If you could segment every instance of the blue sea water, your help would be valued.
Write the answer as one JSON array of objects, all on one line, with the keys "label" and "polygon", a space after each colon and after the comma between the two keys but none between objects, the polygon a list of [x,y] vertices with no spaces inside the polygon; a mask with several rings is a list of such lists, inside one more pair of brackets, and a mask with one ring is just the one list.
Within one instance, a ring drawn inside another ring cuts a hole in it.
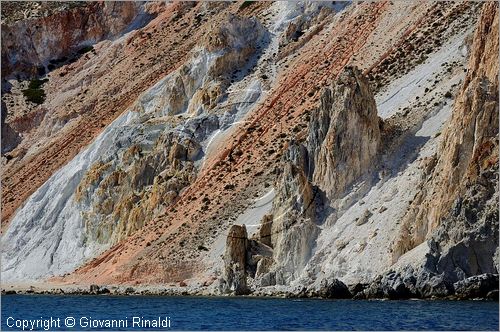
[{"label": "blue sea water", "polygon": [[[122,320],[122,330],[147,330],[145,326],[137,327],[139,323],[158,321],[158,316],[164,325],[171,324],[168,328],[154,327],[149,330],[356,330],[499,330],[499,311],[498,302],[474,301],[372,301],[342,300],[242,298],[168,297],[83,296],[30,295],[9,295],[1,297],[1,330],[20,330],[12,324],[22,324],[22,320],[39,320],[37,330],[43,330],[52,317],[51,330],[108,330],[100,324],[105,324],[106,320]],[[66,323],[75,324],[72,328],[67,328]],[[92,323],[97,327],[83,326]],[[56,322],[59,317],[59,329]],[[125,321],[127,326],[123,327]]]}]

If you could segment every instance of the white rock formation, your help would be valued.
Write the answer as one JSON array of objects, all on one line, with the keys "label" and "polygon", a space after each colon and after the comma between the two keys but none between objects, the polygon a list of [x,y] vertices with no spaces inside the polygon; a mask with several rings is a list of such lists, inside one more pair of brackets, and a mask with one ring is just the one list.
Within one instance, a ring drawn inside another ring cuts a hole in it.
[{"label": "white rock formation", "polygon": [[[145,217],[141,208],[134,211],[132,207],[138,201],[137,190],[148,190],[147,197],[151,198],[151,186],[165,166],[169,156],[162,152],[162,146],[169,148],[172,133],[180,144],[187,144],[186,160],[194,162],[198,157],[196,145],[206,140],[218,126],[218,119],[208,116],[209,121],[203,121],[210,105],[202,104],[194,97],[218,83],[217,79],[246,60],[239,54],[251,54],[264,36],[264,30],[257,21],[231,16],[227,26],[214,32],[223,37],[221,45],[211,46],[212,51],[202,48],[195,49],[191,59],[177,70],[167,76],[143,94],[132,108],[124,113],[99,135],[95,141],[55,174],[25,202],[16,214],[2,240],[2,281],[34,280],[70,272],[87,260],[94,257],[120,239],[142,225]],[[114,197],[118,190],[109,186],[120,185],[120,173],[137,175],[132,186],[122,188],[127,195]],[[143,163],[148,155],[162,167],[148,169],[151,165]],[[143,155],[145,159],[137,159],[136,153]],[[219,89],[217,96],[221,96],[224,91]],[[107,204],[111,205],[111,209],[106,209]]]}]

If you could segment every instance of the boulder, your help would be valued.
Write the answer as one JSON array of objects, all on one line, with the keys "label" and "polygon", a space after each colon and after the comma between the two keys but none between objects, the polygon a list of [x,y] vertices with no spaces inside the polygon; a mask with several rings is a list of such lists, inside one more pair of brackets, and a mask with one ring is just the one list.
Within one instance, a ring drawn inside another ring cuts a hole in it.
[{"label": "boulder", "polygon": [[127,287],[124,292],[124,294],[133,294],[135,291],[136,290],[132,287]]},{"label": "boulder", "polygon": [[490,300],[494,300],[499,301],[499,290],[494,290],[487,293],[486,298]]},{"label": "boulder", "polygon": [[99,291],[100,287],[98,285],[92,284],[94,285],[90,285],[89,290],[90,293],[93,294],[97,294]]},{"label": "boulder", "polygon": [[[455,295],[459,298],[463,299],[482,298],[486,298],[490,292],[498,291],[499,287],[499,274],[483,274],[481,275],[473,276],[457,282],[453,284],[455,291]],[[493,293],[489,295],[492,296]]]},{"label": "boulder", "polygon": [[451,295],[453,288],[451,284],[446,280],[443,274],[436,275],[427,271],[424,271],[418,274],[417,279],[416,286],[419,297],[423,298],[440,297],[445,297]]},{"label": "boulder", "polygon": [[357,283],[348,286],[349,291],[355,298],[358,293],[363,293],[363,291],[370,285],[367,283]]},{"label": "boulder", "polygon": [[352,298],[352,294],[350,292],[348,288],[343,282],[338,279],[333,279],[329,280],[325,279],[321,283],[319,288],[317,292],[317,296],[324,298],[335,299],[339,299]]}]

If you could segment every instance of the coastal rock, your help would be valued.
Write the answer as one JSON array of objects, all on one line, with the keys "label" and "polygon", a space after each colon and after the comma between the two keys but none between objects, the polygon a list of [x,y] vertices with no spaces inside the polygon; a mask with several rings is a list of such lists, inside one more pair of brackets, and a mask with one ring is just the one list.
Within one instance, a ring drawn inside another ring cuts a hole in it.
[{"label": "coastal rock", "polygon": [[[344,7],[334,3],[272,2],[169,2],[138,4],[140,21],[83,46],[88,52],[55,64],[44,82],[8,79],[11,90],[2,99],[2,133],[9,151],[2,155],[2,223],[11,222],[2,239],[2,282],[54,281],[55,285],[75,285],[75,294],[107,293],[105,285],[116,295],[238,295],[341,298],[444,298],[456,296],[466,298],[475,292],[484,297],[496,297],[496,289],[487,289],[485,281],[463,281],[481,274],[498,274],[498,98],[495,91],[498,66],[491,59],[497,59],[497,3],[361,2]],[[38,83],[46,98],[40,105],[25,99],[23,90]],[[30,293],[51,292],[38,287]],[[37,15],[54,19],[64,15]],[[115,23],[128,19],[125,12]]]},{"label": "coastal rock", "polygon": [[449,281],[445,279],[444,274],[437,275],[433,273],[426,271],[421,271],[417,276],[417,281],[415,285],[418,292],[419,297],[424,298],[429,298],[436,297],[440,298],[449,296],[449,295],[453,294],[453,289],[452,285]]},{"label": "coastal rock", "polygon": [[489,292],[488,293],[486,296],[487,299],[499,301],[499,292],[498,290],[494,290]]},{"label": "coastal rock", "polygon": [[408,266],[398,271],[389,271],[383,275],[378,276],[368,285],[358,286],[358,291],[352,295],[358,299],[377,298],[398,299],[421,298],[444,298],[453,295],[453,285],[445,278],[443,274],[438,275],[424,268],[415,270],[412,266]]},{"label": "coastal rock", "polygon": [[[493,260],[498,247],[498,197],[498,180],[497,176],[498,164],[498,61],[494,60],[499,51],[498,36],[498,3],[484,4],[475,32],[469,58],[467,74],[455,103],[450,121],[443,133],[442,142],[438,153],[439,157],[430,175],[424,178],[422,189],[416,196],[402,221],[403,227],[400,235],[392,249],[393,261],[397,261],[400,256],[432,237],[438,243],[441,256],[438,269],[449,272],[451,278],[456,280],[478,274],[495,272],[498,262]],[[457,275],[454,271],[463,271],[465,275]]]},{"label": "coastal rock", "polygon": [[248,293],[247,282],[246,261],[248,241],[246,227],[238,225],[232,225],[229,230],[226,242],[226,247],[224,257],[224,279],[225,283],[223,287],[223,292],[230,292],[236,295],[242,295]]},{"label": "coastal rock", "polygon": [[277,263],[273,268],[277,284],[287,284],[292,280],[298,277],[300,271],[308,261],[314,241],[318,233],[318,228],[315,222],[316,204],[317,196],[307,176],[308,171],[308,160],[306,148],[302,145],[291,141],[282,159],[283,167],[275,182],[275,197],[273,201],[273,218],[271,232],[271,244],[273,248],[273,260]]},{"label": "coastal rock", "polygon": [[[248,56],[258,51],[256,47],[263,37],[264,31],[256,20],[229,14],[229,26],[219,23],[212,32],[216,36],[223,36],[220,42],[213,41],[204,48],[196,48],[187,61],[140,96],[136,102],[104,131],[95,141],[60,172],[61,176],[54,176],[46,182],[46,186],[37,192],[43,196],[43,200],[31,200],[17,216],[18,220],[25,220],[25,213],[34,213],[40,208],[53,213],[45,215],[55,227],[37,229],[39,238],[48,240],[42,245],[36,240],[25,246],[26,250],[20,252],[14,249],[16,241],[10,241],[10,249],[17,253],[9,265],[11,278],[25,278],[27,275],[15,261],[21,256],[25,259],[38,261],[27,247],[37,245],[42,250],[51,251],[62,248],[57,255],[45,255],[49,261],[42,269],[36,269],[36,278],[60,273],[73,268],[85,260],[85,256],[97,254],[142,228],[176,202],[181,191],[196,178],[197,169],[195,163],[203,157],[202,143],[219,127],[219,119],[206,113],[209,109],[199,106],[196,114],[188,114],[193,95],[198,91],[215,82],[224,82],[235,68],[244,65],[246,58],[240,56],[242,52]],[[82,238],[77,241],[61,233],[65,227],[69,227]],[[50,230],[51,236],[62,238],[57,246],[43,234]],[[14,221],[7,235],[15,234],[20,221]],[[66,260],[71,253],[73,265],[57,264],[57,260]],[[177,125],[179,113],[186,114],[185,125]],[[65,192],[58,202],[52,201],[50,197]],[[188,120],[193,115],[201,116],[196,120]]]},{"label": "coastal rock", "polygon": [[358,294],[360,295],[358,296],[364,296],[363,293],[364,290],[369,287],[369,284],[365,283],[357,283],[348,286],[349,292],[352,294],[353,298],[357,298]]},{"label": "coastal rock", "polygon": [[352,295],[347,286],[343,282],[338,279],[334,279],[329,280],[323,279],[317,292],[311,293],[322,298],[335,299],[341,299],[352,298]]},{"label": "coastal rock", "polygon": [[95,293],[97,294],[100,288],[98,285],[90,285],[89,290],[90,293]]},{"label": "coastal rock", "polygon": [[381,280],[382,290],[384,297],[387,297],[391,299],[404,299],[414,297],[416,297],[416,293],[415,286],[416,280],[412,272],[406,273],[397,273],[393,271],[388,272],[390,273],[385,274]]},{"label": "coastal rock", "polygon": [[260,264],[260,275],[267,273],[272,263],[273,249],[261,242],[251,239],[247,240],[246,257],[246,270],[249,275],[253,278],[257,278],[257,272]]},{"label": "coastal rock", "polygon": [[494,297],[494,293],[490,293],[496,291],[498,295],[499,281],[499,274],[480,274],[482,275],[473,276],[463,280],[458,281],[452,285],[454,286],[455,294],[458,298],[466,299],[481,298],[487,298]]}]

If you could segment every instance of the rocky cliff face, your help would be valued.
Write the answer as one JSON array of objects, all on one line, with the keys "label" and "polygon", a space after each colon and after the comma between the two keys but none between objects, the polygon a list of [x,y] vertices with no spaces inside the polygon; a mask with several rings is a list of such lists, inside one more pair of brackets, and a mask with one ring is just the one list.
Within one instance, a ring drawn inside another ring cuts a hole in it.
[{"label": "rocky cliff face", "polygon": [[[258,241],[271,247],[273,252],[271,266],[268,272],[255,281],[262,286],[279,285],[289,285],[300,276],[312,256],[321,225],[329,214],[339,216],[336,200],[344,195],[348,187],[372,171],[381,140],[380,128],[382,121],[378,118],[374,97],[369,86],[368,79],[356,68],[350,67],[341,72],[337,80],[322,92],[319,107],[311,113],[306,142],[302,144],[291,140],[278,167],[271,213],[262,218]],[[360,225],[366,223],[370,215],[366,214],[357,221]]]},{"label": "rocky cliff face", "polygon": [[310,257],[318,231],[316,223],[316,200],[318,200],[308,177],[308,153],[304,146],[292,141],[283,157],[282,166],[275,184],[275,194],[272,211],[272,224],[270,232],[271,240],[271,246],[273,250],[273,259],[275,263],[271,273],[271,278],[278,284],[287,284],[297,276],[297,272],[305,266]]},{"label": "rocky cliff face", "polygon": [[[437,256],[444,255],[438,263],[439,271],[468,276],[496,271],[497,262],[498,241],[497,231],[498,225],[497,211],[498,179],[496,175],[498,168],[498,64],[493,58],[498,52],[498,8],[492,4],[484,6],[473,40],[467,74],[454,106],[452,117],[443,134],[443,142],[436,156],[437,160],[432,172],[424,179],[426,183],[403,220],[405,226],[402,238],[395,246],[394,259],[432,237],[437,245]],[[452,258],[462,257],[458,261]]]},{"label": "rocky cliff face", "polygon": [[[71,255],[76,264],[132,234],[158,215],[174,202],[182,189],[196,178],[195,163],[203,157],[202,144],[219,126],[218,118],[209,116],[209,106],[194,97],[215,85],[219,85],[219,94],[224,93],[223,83],[229,73],[236,67],[247,62],[239,54],[250,56],[264,35],[254,20],[230,16],[227,25],[213,28],[211,38],[218,40],[215,47],[195,49],[191,60],[169,75],[140,97],[138,102],[116,120],[97,138],[95,142],[49,180],[19,211],[5,236],[14,238],[4,251],[7,258],[17,252],[25,232],[18,231],[27,216],[41,209],[52,211],[38,222],[51,224],[50,229],[40,229],[23,247],[44,247],[47,259],[33,256],[32,250],[22,250],[15,255],[25,260],[37,259],[32,264],[40,276],[63,272],[72,267],[61,263]],[[26,271],[18,269],[17,258],[7,265],[3,276],[27,277]],[[54,247],[47,232],[58,232],[59,243]],[[64,198],[52,202],[51,198],[63,189]],[[68,228],[72,229],[73,235],[64,235]],[[57,249],[70,246],[72,251]],[[185,118],[179,125],[179,114]],[[79,241],[73,241],[76,233]],[[36,268],[41,263],[44,267]]]},{"label": "rocky cliff face", "polygon": [[[20,81],[9,79],[5,85],[11,89],[2,95],[6,108],[6,124],[15,130],[20,140],[14,149],[2,150],[2,183],[3,187],[2,204],[2,222],[4,226],[9,222],[12,214],[24,200],[46,181],[54,172],[72,159],[84,147],[88,146],[97,135],[119,115],[136,101],[139,95],[180,66],[180,59],[184,58],[199,35],[191,33],[192,26],[185,23],[191,19],[193,7],[188,3],[172,4],[151,3],[150,8],[151,13],[161,12],[162,17],[150,22],[143,29],[133,30],[114,40],[105,40],[93,46],[94,50],[86,53],[70,64],[62,63],[61,67],[53,70],[43,80],[42,86],[32,92],[46,95],[43,104],[37,104],[25,99],[24,90],[28,88],[32,81]],[[138,47],[144,43],[148,44],[147,51],[154,53],[145,57],[144,48]],[[175,43],[171,40],[178,32],[182,42]],[[183,19],[175,19],[174,15],[188,13]],[[160,25],[164,19],[173,24]],[[169,53],[169,48],[175,48],[176,52]],[[153,34],[163,37],[152,39]],[[30,181],[23,180],[30,177]],[[164,53],[170,54],[167,58]]]},{"label": "rocky cliff face", "polygon": [[346,68],[330,88],[325,89],[320,99],[321,106],[312,113],[308,141],[308,149],[311,155],[311,171],[313,182],[331,199],[335,199],[344,193],[360,176],[369,172],[376,158],[381,142],[381,137],[375,101],[367,79],[361,73],[357,68]]},{"label": "rocky cliff face", "polygon": [[[105,39],[115,38],[126,32],[145,23],[148,19],[142,4],[137,2],[109,3],[90,3],[85,6],[68,6],[59,10],[52,8],[43,8],[42,3],[37,7],[27,8],[15,11],[8,8],[3,9],[8,12],[1,14],[4,18],[2,25],[2,75],[3,79],[12,74],[34,76],[42,74],[54,68],[59,62],[63,62],[70,57],[75,56],[83,49]],[[14,20],[17,11],[23,11],[23,19]],[[45,11],[49,12],[44,15]]]},{"label": "rocky cliff face", "polygon": [[[8,111],[1,124],[12,131],[2,131],[10,145],[3,153],[2,196],[3,219],[13,218],[2,239],[2,279],[11,282],[42,280],[81,284],[163,285],[181,293],[315,296],[331,298],[470,296],[490,297],[498,276],[498,63],[498,11],[498,4],[469,2],[365,2],[342,6],[319,2],[229,2],[183,3],[135,5],[129,10],[95,4],[62,10],[50,15],[42,15],[36,20],[64,20],[67,10],[82,12],[98,8],[104,24],[76,38],[105,38],[73,63],[60,62],[41,82],[7,80],[11,87],[2,104]],[[41,85],[46,99],[39,104],[32,103],[21,93],[30,84]],[[145,25],[134,23],[143,13],[152,13]],[[45,39],[20,37],[21,46]],[[24,70],[13,62],[2,54],[13,70]],[[25,20],[14,19],[9,24],[27,24]],[[23,61],[44,63],[25,55]],[[120,19],[108,15],[125,10]]]}]

